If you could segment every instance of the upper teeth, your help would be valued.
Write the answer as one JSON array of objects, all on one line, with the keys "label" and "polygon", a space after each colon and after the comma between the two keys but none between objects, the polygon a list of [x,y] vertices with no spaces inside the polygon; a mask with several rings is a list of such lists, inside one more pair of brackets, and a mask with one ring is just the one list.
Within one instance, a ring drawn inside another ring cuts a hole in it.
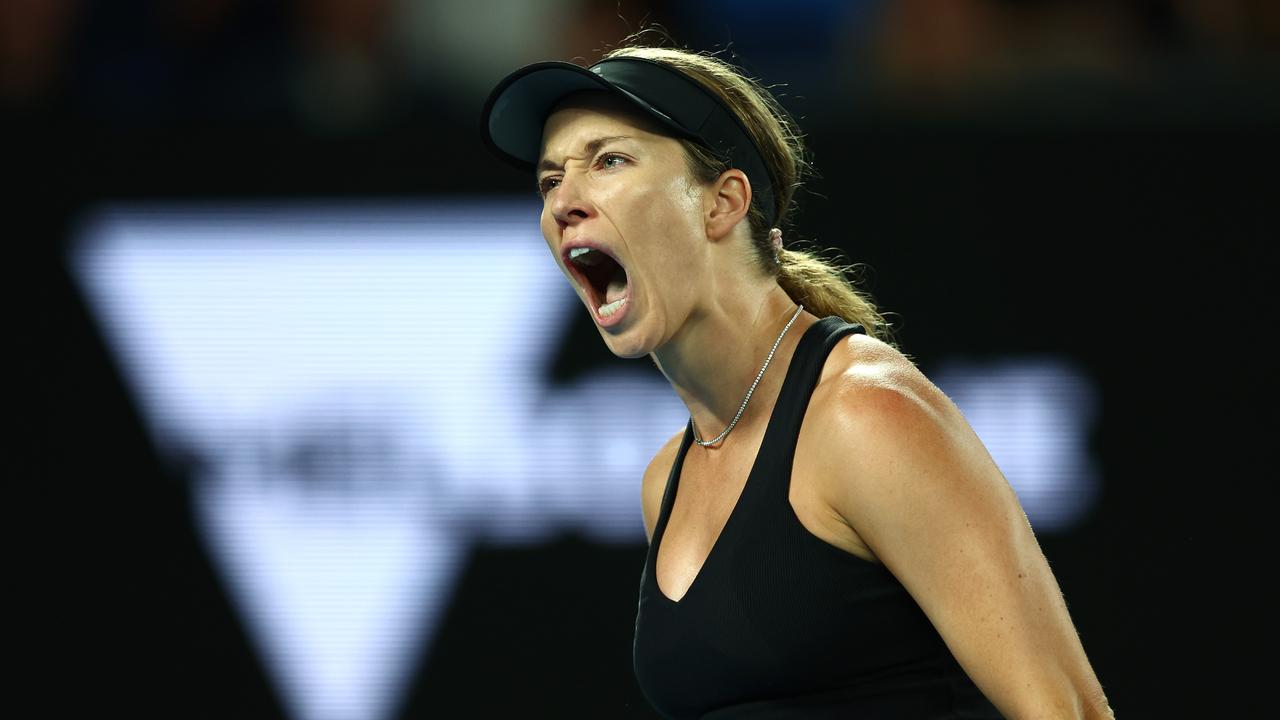
[{"label": "upper teeth", "polygon": [[579,263],[579,264],[592,265],[599,261],[601,258],[593,257],[583,257],[594,251],[590,248],[586,247],[577,247],[570,250],[568,255],[569,259]]}]

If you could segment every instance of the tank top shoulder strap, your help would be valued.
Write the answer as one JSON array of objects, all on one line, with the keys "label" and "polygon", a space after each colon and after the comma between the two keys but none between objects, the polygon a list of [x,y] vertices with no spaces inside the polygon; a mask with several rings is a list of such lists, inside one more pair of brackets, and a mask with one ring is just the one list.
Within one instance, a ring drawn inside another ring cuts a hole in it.
[{"label": "tank top shoulder strap", "polygon": [[[807,329],[796,347],[758,454],[754,470],[770,470],[780,467],[786,468],[788,477],[799,429],[811,395],[827,358],[837,342],[849,334],[866,332],[861,325],[848,323],[838,316],[828,316],[816,322]],[[692,418],[687,423],[677,454],[670,470],[660,505],[653,537],[658,538],[665,527],[674,498],[674,491],[685,456],[694,439]]]},{"label": "tank top shoulder strap", "polygon": [[813,391],[820,377],[822,369],[836,344],[847,335],[865,332],[861,325],[848,323],[838,316],[828,316],[816,322],[808,328],[798,344],[792,359],[769,424],[768,431],[774,431],[775,427],[785,435],[795,437]]},{"label": "tank top shoulder strap", "polygon": [[788,490],[794,453],[799,433],[809,402],[826,362],[837,343],[850,334],[865,334],[865,329],[859,324],[849,323],[837,316],[828,316],[810,326],[797,346],[762,442],[755,470],[770,478],[780,477],[782,482],[768,481],[770,492],[781,491],[785,497]]},{"label": "tank top shoulder strap", "polygon": [[[676,501],[676,487],[680,480],[680,469],[684,468],[686,455],[690,446],[694,445],[694,419],[690,418],[685,425],[685,437],[680,440],[680,450],[676,450],[676,460],[672,462],[671,467],[667,474],[667,488],[662,491],[662,505],[658,505],[658,521],[654,524],[653,539],[659,539],[667,528],[667,520],[671,514],[671,504]],[[653,553],[657,542],[649,542],[649,552]],[[649,563],[657,561],[653,556]]]}]

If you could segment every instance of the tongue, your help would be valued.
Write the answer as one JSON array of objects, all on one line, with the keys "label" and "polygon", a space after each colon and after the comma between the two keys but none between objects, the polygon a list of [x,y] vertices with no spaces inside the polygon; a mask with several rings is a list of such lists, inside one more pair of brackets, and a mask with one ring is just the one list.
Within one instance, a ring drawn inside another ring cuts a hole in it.
[{"label": "tongue", "polygon": [[626,275],[622,268],[618,267],[609,281],[606,292],[606,304],[611,303],[623,297],[627,288]]}]

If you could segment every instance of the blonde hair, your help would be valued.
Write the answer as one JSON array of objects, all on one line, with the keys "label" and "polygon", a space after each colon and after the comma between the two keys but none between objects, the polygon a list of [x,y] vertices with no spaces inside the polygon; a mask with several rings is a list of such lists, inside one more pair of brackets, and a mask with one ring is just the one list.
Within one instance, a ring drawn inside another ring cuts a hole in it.
[{"label": "blonde hair", "polygon": [[[783,226],[792,208],[795,191],[802,185],[803,176],[811,170],[799,128],[767,89],[732,65],[712,55],[674,48],[639,45],[643,30],[622,41],[622,46],[607,52],[602,59],[633,57],[666,64],[711,91],[735,114],[761,152],[775,196],[775,207],[761,208],[761,194],[754,194],[748,217],[754,254],[762,271],[775,278],[788,295],[818,317],[837,316],[848,322],[860,324],[870,336],[892,343],[888,325],[868,295],[858,290],[846,274],[856,272],[859,266],[835,263],[822,257],[819,252],[793,248],[774,250],[769,236],[773,217]],[[691,174],[703,183],[711,183],[730,167],[728,159],[693,141],[679,139],[685,149]]]}]

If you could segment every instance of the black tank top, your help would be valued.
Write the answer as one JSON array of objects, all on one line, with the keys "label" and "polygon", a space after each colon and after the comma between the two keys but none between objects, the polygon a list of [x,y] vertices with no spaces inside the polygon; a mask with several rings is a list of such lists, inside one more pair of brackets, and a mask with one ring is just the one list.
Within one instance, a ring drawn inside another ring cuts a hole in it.
[{"label": "black tank top", "polygon": [[831,315],[809,327],[798,343],[758,453],[740,497],[698,575],[679,602],[672,601],[659,590],[655,575],[656,559],[678,487],[683,461],[694,436],[688,424],[668,480],[641,579],[633,649],[634,668],[640,688],[653,706],[669,719],[860,718],[1001,718],[964,673],[922,610],[890,571],[817,538],[800,523],[787,499],[793,458],[802,419],[826,359],[840,338],[864,329]]}]

